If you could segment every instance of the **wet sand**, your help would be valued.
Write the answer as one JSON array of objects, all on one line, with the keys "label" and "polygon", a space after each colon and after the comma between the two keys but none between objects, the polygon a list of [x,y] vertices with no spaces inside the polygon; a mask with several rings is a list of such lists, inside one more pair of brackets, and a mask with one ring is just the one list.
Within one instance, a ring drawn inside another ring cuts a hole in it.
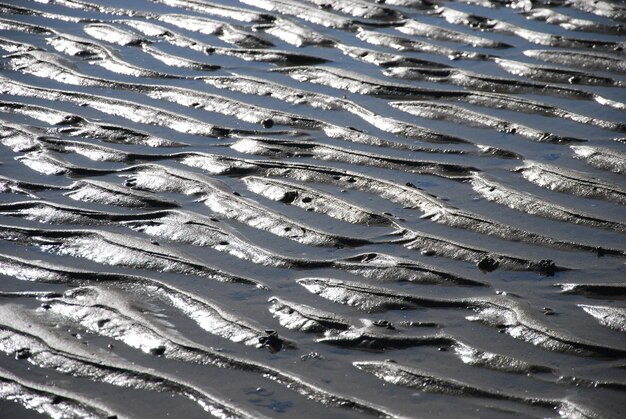
[{"label": "wet sand", "polygon": [[625,8],[619,1],[478,1],[164,0],[98,3],[78,0],[0,2],[0,145],[0,416],[15,417],[311,417],[619,417],[625,408],[626,375],[625,240],[626,227]]}]

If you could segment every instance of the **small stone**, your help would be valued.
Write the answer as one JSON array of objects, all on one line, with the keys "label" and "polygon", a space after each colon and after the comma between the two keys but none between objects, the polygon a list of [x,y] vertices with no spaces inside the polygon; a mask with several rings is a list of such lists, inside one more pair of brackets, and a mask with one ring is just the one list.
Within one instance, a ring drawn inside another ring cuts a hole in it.
[{"label": "small stone", "polygon": [[277,331],[273,330],[264,330],[267,336],[263,336],[259,337],[259,343],[261,347],[268,347],[271,351],[276,352],[282,349],[282,343],[278,335]]},{"label": "small stone", "polygon": [[104,326],[104,325],[110,321],[110,319],[101,319],[97,321],[97,327],[100,328]]},{"label": "small stone", "polygon": [[489,256],[487,256],[477,263],[477,266],[481,271],[486,272],[491,272],[495,270],[499,266],[499,262],[493,258]]},{"label": "small stone", "polygon": [[22,349],[18,349],[15,353],[15,359],[20,360],[27,359],[31,357],[32,355],[29,348],[20,348]]},{"label": "small stone", "polygon": [[304,361],[311,359],[323,360],[324,358],[323,356],[316,352],[312,352],[305,354],[300,357],[301,360]]},{"label": "small stone", "polygon": [[373,325],[377,327],[380,327],[392,330],[395,330],[395,328],[392,323],[386,320],[378,320],[373,322]]},{"label": "small stone", "polygon": [[273,127],[274,123],[274,121],[273,120],[268,118],[261,121],[261,123],[262,127],[268,129]]},{"label": "small stone", "polygon": [[544,259],[539,262],[539,268],[541,273],[548,276],[553,276],[556,271],[556,265],[553,260]]},{"label": "small stone", "polygon": [[[298,192],[294,191],[286,191],[281,198],[280,201],[284,203],[289,204],[296,200],[298,196]],[[310,202],[308,201],[304,201],[304,199],[303,198],[303,202]]]},{"label": "small stone", "polygon": [[161,345],[158,346],[150,349],[150,354],[156,356],[160,356],[164,354],[166,349],[165,346]]}]

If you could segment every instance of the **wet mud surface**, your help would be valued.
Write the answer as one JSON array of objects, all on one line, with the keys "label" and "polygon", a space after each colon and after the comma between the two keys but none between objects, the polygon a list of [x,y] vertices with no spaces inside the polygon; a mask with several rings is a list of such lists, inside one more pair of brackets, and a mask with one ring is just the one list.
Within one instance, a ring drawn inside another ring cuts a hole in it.
[{"label": "wet mud surface", "polygon": [[7,0],[0,3],[0,411],[2,417],[376,417],[532,417],[619,418],[626,409],[626,93],[626,7],[620,1],[549,0],[213,0],[151,0],[96,2],[81,0]]}]

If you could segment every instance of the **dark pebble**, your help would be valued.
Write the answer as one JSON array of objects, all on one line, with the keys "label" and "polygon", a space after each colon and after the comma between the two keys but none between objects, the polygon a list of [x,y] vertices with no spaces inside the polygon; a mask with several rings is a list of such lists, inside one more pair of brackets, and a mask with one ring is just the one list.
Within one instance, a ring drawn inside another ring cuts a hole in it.
[{"label": "dark pebble", "polygon": [[165,346],[161,345],[150,349],[150,354],[156,356],[160,356],[164,354],[166,349]]}]

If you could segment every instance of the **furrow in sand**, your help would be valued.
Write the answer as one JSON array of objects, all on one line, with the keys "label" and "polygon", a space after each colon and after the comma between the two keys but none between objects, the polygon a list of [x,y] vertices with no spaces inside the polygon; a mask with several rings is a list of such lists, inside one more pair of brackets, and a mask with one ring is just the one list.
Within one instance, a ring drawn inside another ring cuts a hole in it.
[{"label": "furrow in sand", "polygon": [[441,376],[412,367],[402,365],[392,361],[357,361],[353,363],[356,368],[372,374],[385,381],[392,384],[416,389],[420,391],[470,397],[498,399],[521,403],[533,406],[538,406],[557,411],[560,417],[579,417],[598,418],[599,416],[587,408],[567,400],[558,400],[546,399],[539,396],[533,397],[504,393],[497,390],[485,389],[450,378]]},{"label": "furrow in sand", "polygon": [[[193,174],[180,176],[172,173],[177,171],[157,167],[142,174],[141,169],[125,183],[127,187],[121,187],[108,182],[96,181],[78,181],[68,187],[66,195],[73,199],[104,204],[139,208],[146,207],[173,207],[178,205],[154,197],[150,194],[129,190],[128,186],[152,192],[172,192],[187,191],[189,187],[194,189],[193,194],[200,194],[200,199],[212,212],[288,239],[315,246],[344,247],[355,247],[373,243],[389,243],[399,240],[396,233],[391,233],[389,238],[378,241],[373,241],[367,238],[351,237],[328,233],[314,228],[267,208],[252,200],[241,197],[238,192],[232,190],[220,181],[204,178],[195,178]],[[46,153],[32,152],[18,159],[36,171],[47,174],[81,176],[95,173],[90,169],[72,165]],[[182,154],[178,156],[189,161],[204,160],[203,156]],[[9,182],[5,188],[16,190],[29,189],[28,185],[13,184]],[[121,170],[103,170],[94,174],[104,174],[119,173]],[[123,171],[135,171],[134,167]],[[176,177],[184,179],[182,183]]]},{"label": "furrow in sand", "polygon": [[626,226],[622,222],[616,221],[606,220],[596,216],[549,202],[537,196],[523,192],[494,180],[482,174],[476,173],[472,178],[471,182],[474,190],[486,199],[529,214],[569,223],[589,226],[622,232],[626,232]]},{"label": "furrow in sand", "polygon": [[333,302],[353,306],[366,311],[385,311],[395,309],[440,308],[474,310],[475,314],[465,317],[471,321],[478,321],[490,326],[498,328],[513,337],[550,351],[563,352],[578,356],[623,357],[625,353],[624,349],[605,345],[580,338],[540,321],[533,313],[529,305],[514,300],[509,297],[481,297],[450,299],[437,299],[399,292],[394,290],[371,286],[359,283],[323,278],[303,278],[296,281],[309,291]]},{"label": "furrow in sand", "polygon": [[444,46],[410,38],[392,35],[375,31],[360,29],[358,33],[357,38],[372,45],[392,48],[401,51],[406,51],[415,52],[445,56],[451,60],[467,59],[468,60],[488,60],[492,58],[488,55],[475,52],[470,52],[444,47]]},{"label": "furrow in sand", "polygon": [[47,130],[53,134],[97,139],[101,141],[119,144],[126,144],[143,145],[151,147],[185,147],[187,144],[160,137],[138,130],[118,125],[96,121],[71,113],[58,110],[50,107],[16,102],[0,101],[0,111],[13,114],[23,115],[46,123],[53,126]]},{"label": "furrow in sand", "polygon": [[204,61],[192,60],[181,56],[168,53],[160,49],[150,45],[143,45],[142,50],[157,60],[170,67],[182,68],[199,71],[215,71],[221,69],[222,67],[218,65]]},{"label": "furrow in sand", "polygon": [[[113,148],[99,145],[84,141],[65,140],[56,136],[48,135],[48,131],[54,133],[54,130],[37,128],[32,126],[11,123],[0,118],[3,125],[0,129],[0,142],[16,152],[50,152],[62,154],[79,154],[93,161],[122,162],[130,163],[138,160],[145,161],[151,161],[172,158],[173,154],[152,154],[128,152]],[[127,138],[124,134],[125,130],[120,127],[113,126],[100,130],[96,128],[95,134],[107,135],[112,132],[111,136],[121,136]],[[132,133],[129,129],[130,133],[128,138],[132,141]],[[44,118],[49,115],[45,113]]]},{"label": "furrow in sand", "polygon": [[256,12],[249,9],[227,6],[217,3],[211,2],[204,0],[154,0],[155,2],[169,6],[197,12],[208,15],[223,17],[243,22],[252,23],[267,23],[276,20],[273,15],[264,13]]},{"label": "furrow in sand", "polygon": [[531,43],[539,45],[560,48],[595,49],[608,51],[621,50],[624,46],[624,42],[612,41],[606,41],[598,39],[589,39],[577,38],[559,35],[528,29],[506,21],[476,15],[446,7],[437,7],[434,13],[440,16],[450,23],[463,25],[471,27],[472,29],[514,35]]},{"label": "furrow in sand", "polygon": [[35,171],[45,175],[66,175],[79,177],[92,176],[99,176],[111,173],[111,169],[90,168],[73,164],[58,156],[44,150],[38,150],[29,152],[14,159]]},{"label": "furrow in sand", "polygon": [[226,137],[236,135],[258,135],[262,132],[219,127],[203,121],[154,107],[120,99],[115,99],[108,97],[84,93],[35,87],[17,82],[0,75],[0,92],[23,97],[35,97],[55,101],[62,101],[84,106],[89,106],[101,112],[137,122],[166,127],[178,132],[215,138]]},{"label": "furrow in sand", "polygon": [[514,170],[521,174],[526,180],[544,188],[581,197],[606,200],[620,204],[626,205],[626,191],[618,186],[608,183],[584,173],[547,164],[533,161],[526,161],[525,165]]},{"label": "furrow in sand", "polygon": [[[32,197],[37,198],[36,193],[42,191],[62,191],[64,195],[74,200],[101,204],[132,208],[174,208],[180,206],[175,202],[166,200],[140,191],[136,191],[108,182],[88,179],[75,181],[66,186],[53,185],[19,181],[11,178],[1,177],[2,191],[25,194]],[[37,157],[25,156],[36,160],[26,163],[38,172],[49,174],[68,174],[72,175],[85,174],[86,169],[76,170],[58,165],[59,161],[53,161],[49,159],[41,161]],[[42,170],[41,164],[47,165]],[[53,171],[54,167],[58,169]]]},{"label": "furrow in sand", "polygon": [[[364,121],[383,131],[409,138],[434,143],[463,143],[468,142],[463,139],[439,133],[420,126],[380,115],[352,101],[290,87],[262,79],[236,75],[223,77],[208,77],[202,78],[205,82],[219,88],[260,96],[270,96],[289,103],[300,104],[306,104],[312,107],[327,110],[345,110],[359,117]],[[379,139],[375,137],[358,135],[358,131],[352,130],[354,135],[343,138],[349,141],[360,142],[370,145],[420,152],[473,155],[473,152],[451,149],[432,149],[421,146]],[[507,158],[516,158],[516,154],[508,151],[477,144],[479,155]],[[334,132],[341,132],[338,127],[330,125],[326,126],[321,126],[330,136]]]},{"label": "furrow in sand", "polygon": [[276,297],[269,298],[270,305],[269,310],[282,326],[291,330],[297,330],[303,332],[312,332],[317,333],[324,332],[328,330],[346,330],[352,327],[350,320],[342,317],[333,313],[326,312],[306,305],[296,303]]},{"label": "furrow in sand", "polygon": [[578,305],[587,313],[595,318],[602,325],[615,330],[623,332],[626,332],[626,309],[622,307],[599,306],[595,305],[586,305],[582,304]]},{"label": "furrow in sand", "polygon": [[202,261],[193,259],[165,246],[155,245],[148,240],[121,234],[95,230],[55,230],[1,226],[0,231],[1,238],[21,245],[37,247],[43,251],[50,253],[88,259],[97,263],[114,266],[122,266],[138,269],[178,273],[197,276],[223,282],[228,282],[252,285],[261,289],[268,289],[267,286],[256,280],[237,276],[209,266]]},{"label": "furrow in sand", "polygon": [[394,67],[383,71],[386,75],[402,79],[415,80],[423,80],[441,83],[456,85],[473,90],[506,94],[518,94],[522,93],[563,97],[582,100],[589,100],[621,110],[626,109],[624,103],[606,98],[598,94],[574,88],[544,83],[491,76],[477,73],[457,68],[440,69],[409,67]]},{"label": "furrow in sand", "polygon": [[527,50],[523,53],[528,57],[547,62],[562,65],[569,67],[612,72],[620,74],[626,73],[626,60],[616,55],[566,50]]},{"label": "furrow in sand", "polygon": [[271,305],[269,310],[279,321],[283,327],[302,332],[324,334],[316,341],[334,345],[369,350],[374,349],[379,350],[383,349],[404,348],[412,346],[426,346],[433,345],[453,348],[462,361],[469,364],[496,370],[516,373],[553,372],[550,368],[531,364],[509,357],[482,351],[462,343],[455,338],[441,333],[435,335],[417,336],[411,336],[404,334],[408,329],[423,328],[430,330],[441,326],[430,322],[408,321],[399,322],[395,324],[385,320],[354,319],[341,317],[333,313],[323,311],[310,306],[294,302],[277,297],[271,297],[269,301]]},{"label": "furrow in sand", "polygon": [[617,35],[624,33],[625,30],[622,24],[605,24],[594,20],[578,18],[565,14],[549,8],[534,8],[524,13],[528,19],[542,21],[551,24],[560,26],[565,29],[572,31],[576,31],[597,33]]},{"label": "furrow in sand", "polygon": [[[318,93],[290,87],[262,79],[238,75],[222,77],[208,77],[202,78],[205,82],[219,88],[260,96],[270,96],[289,103],[300,104],[306,104],[312,107],[327,110],[345,110],[359,117],[364,121],[381,130],[405,137],[436,143],[463,143],[468,141],[462,139],[446,135],[409,123],[380,115],[352,101]],[[414,151],[451,153],[455,150],[445,150],[429,149],[424,147],[385,140],[370,141],[369,144]],[[327,131],[338,129],[328,124]],[[502,155],[506,155],[506,151],[501,151]],[[496,149],[492,154],[498,154]]]},{"label": "furrow in sand", "polygon": [[0,13],[8,15],[16,15],[35,16],[47,19],[64,21],[67,22],[88,22],[93,21],[96,19],[85,18],[70,16],[63,14],[44,12],[37,10],[10,4],[4,3],[0,3]]},{"label": "furrow in sand", "polygon": [[112,408],[103,406],[95,401],[77,393],[61,389],[56,386],[42,385],[16,376],[3,369],[0,372],[0,399],[17,402],[25,408],[56,418],[77,417],[94,419],[104,417],[122,417],[120,413],[115,412]]},{"label": "furrow in sand", "polygon": [[[273,176],[290,177],[295,179],[328,183],[377,194],[384,198],[424,212],[424,217],[449,226],[501,237],[507,239],[568,249],[598,252],[599,247],[559,240],[522,230],[449,206],[439,199],[410,186],[404,186],[351,172],[317,166],[288,164],[280,162],[249,161],[202,153],[180,153],[178,157],[183,164],[204,169],[215,174],[236,173],[260,173]],[[219,187],[212,192],[203,195],[203,201],[214,212],[263,230],[307,244],[338,247],[363,245],[372,242],[366,239],[330,235],[305,226],[264,208],[260,213],[264,216],[258,217],[259,204],[237,196]],[[453,257],[481,263],[488,256],[486,252],[458,245],[448,241],[413,232],[403,239],[412,248],[419,248]],[[30,167],[42,173],[83,175],[94,173],[89,169],[71,165],[47,153],[35,152],[18,158]],[[526,269],[536,270],[550,274],[559,269],[552,262],[544,261],[537,263],[499,255],[502,265],[524,265]],[[621,249],[602,249],[603,254],[616,255],[624,254]],[[113,173],[117,170],[103,170],[97,174]],[[501,263],[494,261],[489,265],[494,269]]]},{"label": "furrow in sand", "polygon": [[[394,323],[384,320],[373,321],[366,319],[355,320],[317,309],[313,307],[276,297],[271,297],[269,310],[282,326],[288,329],[309,333],[324,334],[315,341],[333,345],[370,351],[377,350],[399,349],[416,346],[436,346],[443,349],[451,349],[461,362],[468,365],[497,371],[530,376],[542,374],[540,379],[547,379],[559,384],[573,384],[589,387],[600,387],[623,388],[625,384],[577,377],[560,376],[555,368],[531,363],[513,357],[479,349],[462,342],[454,337],[441,332],[431,335],[410,336],[404,333],[408,330],[416,328],[430,330],[440,326],[436,324],[412,321]],[[550,378],[546,377],[545,373],[552,374]]]},{"label": "furrow in sand", "polygon": [[415,116],[423,118],[448,121],[474,127],[487,128],[496,130],[503,133],[516,134],[537,142],[558,143],[568,143],[585,142],[586,140],[569,137],[565,137],[540,130],[507,120],[491,116],[487,114],[466,109],[460,106],[437,102],[427,101],[399,101],[395,102],[390,102],[389,105]]},{"label": "furrow in sand", "polygon": [[[16,70],[42,77],[51,78],[63,83],[121,89],[139,92],[155,99],[160,99],[231,116],[244,121],[270,127],[276,124],[286,125],[296,128],[322,130],[327,136],[357,143],[423,152],[450,154],[474,154],[468,151],[454,150],[439,150],[381,139],[356,129],[343,127],[313,118],[257,106],[220,96],[194,90],[169,86],[136,84],[126,83],[83,75],[71,69],[53,55],[37,52],[14,55],[10,65]],[[439,133],[411,124],[378,115],[360,106],[345,100],[333,103],[333,98],[283,86],[267,84],[261,85],[258,79],[231,77],[207,78],[205,81],[216,86],[258,95],[267,96],[269,90],[271,96],[278,96],[281,100],[302,102],[306,96],[312,106],[339,109],[343,108],[369,122],[379,129],[403,136],[431,142],[446,143],[464,143],[468,141]],[[478,145],[479,150],[478,155],[512,158],[517,157],[514,153],[490,147]]]},{"label": "furrow in sand", "polygon": [[163,14],[158,17],[158,20],[189,31],[198,32],[207,35],[213,35],[227,43],[231,43],[237,46],[245,48],[264,48],[273,46],[272,42],[242,28],[219,21],[202,17],[179,14]]},{"label": "furrow in sand", "polygon": [[[184,164],[206,170],[214,174],[261,174],[289,178],[302,181],[328,183],[344,188],[355,189],[375,194],[406,207],[416,209],[424,213],[422,217],[441,224],[507,239],[566,249],[598,252],[599,247],[556,239],[519,229],[449,205],[439,198],[411,185],[404,185],[364,175],[360,173],[321,166],[270,161],[259,161],[228,158],[200,153],[195,154],[189,153],[179,161]],[[425,246],[436,251],[446,247],[443,240],[430,237],[416,232],[415,242],[410,245],[418,248]],[[445,253],[452,251],[457,257],[475,259],[480,252],[470,255],[473,251],[469,248],[462,249],[448,241],[451,246]],[[550,270],[548,261],[543,261],[538,265],[529,262],[534,268],[548,273]],[[618,249],[603,249],[604,254],[623,255],[625,251]],[[477,261],[485,258],[483,254]],[[470,253],[460,256],[466,251]],[[518,264],[511,259],[513,265]]]},{"label": "furrow in sand", "polygon": [[63,190],[63,188],[56,185],[45,184],[39,183],[22,181],[17,179],[3,176],[0,176],[0,192],[5,193],[9,193],[25,195],[33,199],[38,199],[37,192],[52,190]]},{"label": "furrow in sand", "polygon": [[304,0],[307,2],[317,6],[323,9],[327,9],[349,15],[366,19],[374,19],[387,20],[399,18],[401,16],[399,12],[394,9],[385,6],[385,4],[380,2],[375,4],[368,2],[357,0],[347,0],[342,2],[332,3],[326,3],[325,0]]},{"label": "furrow in sand", "polygon": [[335,268],[378,281],[405,281],[430,284],[477,286],[485,286],[482,282],[464,278],[428,265],[388,255],[373,252],[335,259],[318,259],[294,257],[276,253],[254,243],[217,219],[186,211],[161,211],[137,214],[122,214],[82,209],[55,204],[44,201],[28,201],[0,205],[0,214],[50,224],[74,224],[88,226],[118,224],[159,239],[198,246],[209,247],[253,263],[281,268],[296,269]]},{"label": "furrow in sand", "polygon": [[342,44],[338,44],[337,47],[343,54],[360,61],[370,64],[385,68],[397,66],[411,67],[448,68],[449,65],[421,58],[405,55],[401,53],[393,53],[365,48]]},{"label": "furrow in sand", "polygon": [[386,215],[357,205],[345,200],[336,197],[332,194],[324,192],[307,185],[257,176],[249,176],[242,179],[248,189],[269,199],[300,207],[310,211],[318,212],[346,222],[371,226],[380,226],[401,228],[398,223]]},{"label": "furrow in sand", "polygon": [[568,119],[580,123],[607,129],[622,131],[626,129],[622,123],[597,119],[576,113],[548,104],[510,95],[473,91],[439,90],[425,89],[405,84],[390,83],[386,81],[365,76],[355,72],[323,66],[315,67],[291,67],[275,69],[271,71],[284,73],[299,81],[322,85],[361,94],[399,100],[434,100],[459,101],[495,109],[505,109],[520,112]]},{"label": "furrow in sand", "polygon": [[47,38],[47,42],[57,51],[72,57],[78,57],[93,65],[97,65],[115,73],[130,76],[163,79],[183,79],[187,77],[139,67],[129,63],[125,60],[113,49],[103,44],[96,42],[91,39],[63,33],[55,32],[54,35]]},{"label": "furrow in sand", "polygon": [[134,191],[109,182],[98,181],[94,180],[82,180],[71,183],[64,195],[74,200],[86,202],[92,202],[107,205],[113,205],[122,207],[137,208],[174,208],[179,206],[179,204],[156,197],[150,194],[146,194],[139,191]]},{"label": "furrow in sand", "polygon": [[428,24],[414,19],[409,19],[402,25],[395,28],[396,30],[408,35],[419,36],[429,38],[440,41],[445,41],[464,44],[474,47],[483,48],[509,48],[512,46],[502,42],[493,40],[483,37],[440,27],[440,26]]},{"label": "furrow in sand", "polygon": [[[174,170],[161,168],[149,169],[143,171],[139,170],[129,179],[128,186],[154,192],[184,192],[190,188],[194,189],[194,194],[200,195],[198,200],[202,202],[214,213],[264,231],[305,244],[317,246],[340,247],[356,247],[373,243],[372,239],[345,236],[329,233],[316,229],[270,209],[250,199],[242,197],[236,191],[232,191],[223,182],[178,173]],[[192,161],[200,157],[193,155],[183,158]],[[391,242],[395,240],[392,233],[390,238],[381,242]],[[178,181],[171,182],[178,177]]]},{"label": "furrow in sand", "polygon": [[[200,52],[211,56],[215,55],[217,56],[234,57],[245,61],[264,62],[283,65],[309,65],[323,63],[328,60],[315,56],[294,52],[264,48],[263,49],[247,48],[233,48],[221,47],[206,43],[194,38],[188,37],[162,26],[147,21],[130,19],[117,22],[126,25],[143,34],[149,37],[155,37],[172,45]],[[153,43],[148,39],[144,39],[138,47],[150,46]]]},{"label": "furrow in sand", "polygon": [[597,75],[587,72],[551,67],[502,58],[494,60],[502,69],[514,75],[521,77],[526,77],[534,80],[551,83],[555,83],[577,85],[586,85],[610,87],[626,87],[622,81],[607,77]]},{"label": "furrow in sand", "polygon": [[[247,61],[267,62],[288,65],[316,64],[326,62],[323,58],[292,52],[270,49],[231,48],[219,47],[190,38],[150,22],[130,19],[117,22],[126,25],[148,36],[157,37],[171,44],[210,55],[231,56]],[[57,50],[66,51],[68,55],[88,57],[96,52],[96,57],[102,60],[97,54],[102,52],[102,46],[93,41],[60,32],[51,28],[4,18],[0,18],[0,29],[24,31],[24,32],[51,36],[50,42]],[[128,42],[130,46],[144,47],[153,45],[151,41],[131,32],[122,30],[118,27],[114,27],[117,37],[110,40],[124,43]],[[100,63],[109,68],[123,73],[124,71],[133,72],[132,68],[126,70],[115,59],[111,60],[108,56]]]},{"label": "furrow in sand", "polygon": [[[246,411],[214,396],[205,390],[171,376],[140,367],[118,358],[114,358],[101,351],[96,356],[85,349],[80,344],[52,332],[48,325],[42,324],[37,317],[18,306],[6,304],[0,307],[0,350],[8,354],[14,354],[32,364],[42,368],[54,369],[76,377],[82,377],[117,386],[176,394],[188,398],[197,403],[204,410],[218,417],[230,417],[234,416],[248,418],[258,417],[259,413]],[[19,312],[19,321],[13,317]]]},{"label": "furrow in sand", "polygon": [[[302,181],[328,183],[343,187],[350,187],[377,194],[404,205],[416,205],[413,200],[402,200],[409,198],[412,188],[404,188],[392,183],[376,181],[370,178],[363,179],[360,187],[349,179],[355,179],[355,173],[335,169],[304,165],[287,165],[275,163],[257,162],[256,170],[253,162],[247,161],[215,158],[211,159],[209,155],[185,157],[181,162],[191,166],[227,173],[231,171],[264,174]],[[492,270],[498,268],[520,270],[529,270],[548,273],[562,268],[545,261],[534,261],[502,254],[492,253],[486,250],[470,247],[442,238],[411,231],[411,238],[406,247],[419,249],[427,253],[478,263],[481,269]],[[154,192],[171,192],[198,195],[202,196],[214,187],[204,184],[210,182],[203,176],[160,166],[150,165],[144,165],[129,169],[134,172],[130,179],[129,186]],[[364,268],[363,273],[368,271]]]},{"label": "furrow in sand", "polygon": [[[204,331],[222,338],[251,346],[262,347],[260,339],[267,336],[265,329],[254,321],[235,313],[212,300],[181,290],[156,279],[132,275],[79,270],[35,260],[29,260],[7,255],[0,255],[0,272],[4,275],[12,276],[20,280],[85,287],[88,292],[93,282],[103,287],[122,290],[131,296],[150,295],[175,308],[191,319]],[[193,359],[200,360],[204,363],[223,367],[240,368],[235,359],[232,360],[216,351],[204,348],[202,356]],[[68,294],[80,299],[89,300],[90,293],[97,296],[98,291],[72,294],[77,288],[72,288]],[[277,337],[273,341],[280,347],[293,347],[293,343],[281,338]],[[146,351],[150,353],[161,344],[152,346],[146,341]],[[133,310],[132,318],[143,318],[140,313],[126,306],[126,310]],[[130,303],[129,297],[114,299],[110,303],[126,301]],[[130,336],[119,335],[120,339],[123,337],[130,342]],[[145,345],[140,341],[133,341],[135,345]],[[124,328],[120,326],[118,333],[124,332]],[[166,333],[161,326],[160,334]]]},{"label": "furrow in sand", "polygon": [[43,49],[28,43],[15,41],[4,37],[0,37],[0,49],[1,49],[10,53],[27,51],[34,50],[41,50]]},{"label": "furrow in sand", "polygon": [[[124,15],[129,13],[132,15],[142,14],[137,11],[131,11],[119,8],[111,7],[94,3],[84,0],[45,0],[45,4],[52,4],[69,8],[70,9],[92,12],[97,12],[105,14],[120,15]],[[44,0],[35,0],[43,4]]]},{"label": "furrow in sand", "polygon": [[[240,27],[206,18],[175,14],[163,14],[155,17],[158,20],[167,23],[171,25],[207,35],[212,35],[227,43],[240,47],[254,49],[274,46],[271,42],[249,32]],[[140,47],[151,44],[151,42],[126,30],[107,23],[92,23],[94,24],[85,25],[83,29],[88,35],[100,41],[115,43],[122,46],[135,46]]]},{"label": "furrow in sand", "polygon": [[332,38],[305,25],[299,21],[292,20],[287,18],[277,17],[272,23],[264,24],[258,24],[254,26],[254,30],[262,31],[270,35],[296,47],[302,47],[311,45],[323,47],[334,47],[337,42]]},{"label": "furrow in sand", "polygon": [[583,160],[588,164],[597,168],[621,174],[626,174],[626,154],[621,152],[603,147],[589,146],[570,146],[575,153],[575,157]]},{"label": "furrow in sand", "polygon": [[622,6],[621,4],[603,0],[600,0],[590,3],[584,0],[568,0],[567,3],[568,6],[579,10],[599,16],[620,21],[626,21],[626,7]]},{"label": "furrow in sand", "polygon": [[[133,307],[134,303],[123,291],[95,286],[87,286],[69,289],[59,296],[43,297],[44,309],[49,315],[62,318],[69,323],[79,325],[92,333],[118,340],[147,354],[187,362],[210,365],[215,363],[212,349],[198,345],[184,338],[176,336],[167,331],[166,327]],[[293,348],[294,344],[272,333],[270,340],[267,332],[227,312],[205,305],[195,304],[199,313],[192,313],[193,303],[189,304],[190,298],[183,293],[171,294],[165,298],[165,290],[160,289],[161,299],[169,298],[168,302],[176,307],[184,305],[184,312],[206,330],[212,328],[210,333],[238,343],[259,347],[266,347],[274,352],[287,348]]]},{"label": "furrow in sand", "polygon": [[247,0],[241,0],[243,4],[251,5],[270,12],[276,12],[282,14],[291,16],[330,28],[349,30],[355,29],[358,22],[357,20],[339,15],[323,9],[319,7],[310,6],[299,1],[285,0],[261,0],[257,1]]},{"label": "furrow in sand", "polygon": [[[75,270],[38,261],[26,260],[10,256],[0,255],[0,267],[2,274],[16,277],[22,280],[80,285],[93,281],[100,283],[116,284],[124,290],[132,289],[139,285],[141,290],[159,291],[156,295],[181,310],[209,332],[213,330],[212,312],[215,311],[214,304],[204,299],[177,289],[153,279],[142,277],[108,273]],[[348,409],[383,417],[393,416],[390,411],[377,405],[335,392],[330,392],[315,384],[310,383],[297,376],[285,371],[278,370],[269,366],[215,351],[211,353],[209,348],[205,348],[205,354],[213,357],[213,365],[223,368],[233,368],[251,372],[278,383],[295,392],[316,402],[329,406]],[[237,315],[227,314],[233,318],[237,322],[241,321]]]},{"label": "furrow in sand", "polygon": [[590,298],[613,299],[622,299],[626,298],[626,286],[619,283],[562,283],[554,285],[561,288],[563,293],[568,294],[582,295]]},{"label": "furrow in sand", "polygon": [[377,167],[419,174],[425,174],[460,181],[469,179],[470,174],[480,170],[474,167],[442,162],[391,157],[384,155],[358,151],[340,147],[320,144],[312,142],[295,141],[291,140],[284,141],[269,139],[257,139],[247,138],[235,142],[229,147],[243,154],[251,154],[276,158],[296,160],[294,158],[311,158],[319,160],[347,163],[356,166],[362,166]]}]

